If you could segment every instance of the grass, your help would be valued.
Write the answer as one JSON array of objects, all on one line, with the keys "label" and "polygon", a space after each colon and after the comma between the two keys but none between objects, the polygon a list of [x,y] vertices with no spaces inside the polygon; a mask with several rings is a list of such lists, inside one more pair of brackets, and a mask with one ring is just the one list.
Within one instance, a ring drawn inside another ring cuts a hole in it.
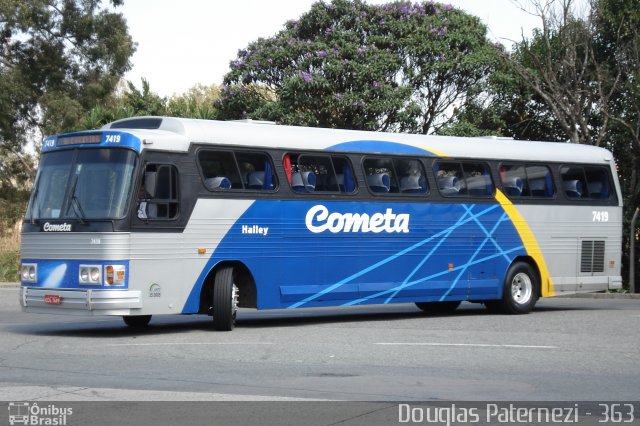
[{"label": "grass", "polygon": [[20,223],[17,223],[14,227],[2,229],[2,233],[0,237],[0,282],[18,282],[18,274],[20,251]]}]

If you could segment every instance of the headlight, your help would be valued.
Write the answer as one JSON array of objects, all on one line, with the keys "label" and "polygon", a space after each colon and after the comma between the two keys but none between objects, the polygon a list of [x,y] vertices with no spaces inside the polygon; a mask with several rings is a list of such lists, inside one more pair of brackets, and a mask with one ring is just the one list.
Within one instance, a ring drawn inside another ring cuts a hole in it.
[{"label": "headlight", "polygon": [[101,265],[79,265],[79,283],[85,285],[101,285],[102,278],[101,275]]},{"label": "headlight", "polygon": [[37,282],[37,264],[27,263],[22,263],[20,271],[20,277],[22,282],[33,283]]}]

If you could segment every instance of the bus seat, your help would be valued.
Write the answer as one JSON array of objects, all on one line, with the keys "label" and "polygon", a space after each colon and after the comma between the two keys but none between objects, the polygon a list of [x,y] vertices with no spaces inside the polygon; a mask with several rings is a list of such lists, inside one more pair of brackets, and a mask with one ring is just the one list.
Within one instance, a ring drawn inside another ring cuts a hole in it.
[{"label": "bus seat", "polygon": [[292,181],[291,185],[293,190],[297,192],[312,192],[315,190],[316,182],[316,176],[314,172],[310,171],[306,171],[304,172],[296,172],[292,174]]},{"label": "bus seat", "polygon": [[385,173],[378,173],[367,176],[367,181],[371,191],[378,193],[385,193],[389,192],[390,188],[390,176]]},{"label": "bus seat", "polygon": [[426,187],[424,177],[420,175],[412,175],[401,178],[400,185],[400,189],[402,193],[426,193]]},{"label": "bus seat", "polygon": [[547,196],[546,195],[546,186],[545,179],[543,178],[534,178],[536,179],[531,179],[530,178],[529,183],[531,194],[532,196],[541,197]]},{"label": "bus seat", "polygon": [[256,171],[248,173],[247,177],[248,187],[251,189],[255,189],[259,190],[263,189],[264,184],[265,172],[263,171]]},{"label": "bus seat", "polygon": [[214,178],[209,178],[205,180],[205,186],[210,190],[226,190],[231,189],[232,185],[230,180],[225,177],[212,177]]},{"label": "bus seat", "polygon": [[438,187],[442,194],[447,195],[457,195],[460,191],[460,186],[457,177],[453,176],[446,176],[442,177],[438,177],[437,182],[438,180]]},{"label": "bus seat", "polygon": [[513,177],[504,182],[503,187],[507,196],[521,196],[524,185],[522,178],[518,177]]},{"label": "bus seat", "polygon": [[593,181],[588,183],[589,194],[591,198],[600,199],[605,199],[609,198],[609,191],[608,187],[607,182],[599,181]]},{"label": "bus seat", "polygon": [[582,183],[578,180],[568,180],[563,182],[563,187],[566,195],[570,198],[580,198],[582,194]]}]

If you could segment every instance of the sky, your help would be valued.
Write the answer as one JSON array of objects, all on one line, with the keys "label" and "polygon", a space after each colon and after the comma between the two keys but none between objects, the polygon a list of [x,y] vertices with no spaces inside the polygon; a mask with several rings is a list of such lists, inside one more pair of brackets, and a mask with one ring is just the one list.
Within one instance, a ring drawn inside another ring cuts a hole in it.
[{"label": "sky", "polygon": [[[229,62],[236,58],[238,51],[260,37],[270,37],[280,31],[288,20],[296,19],[310,8],[317,0],[159,0],[124,0],[124,6],[115,9],[126,17],[132,39],[139,45],[132,59],[133,68],[124,76],[140,88],[142,78],[148,80],[152,91],[166,97],[183,93],[197,84],[209,85],[222,83],[223,76],[229,71]],[[539,25],[539,18],[518,8],[512,0],[447,0],[443,1],[479,17],[488,28],[490,38],[503,44],[508,48],[523,35],[530,36],[533,29]],[[370,5],[388,3],[393,0],[369,0]]]}]

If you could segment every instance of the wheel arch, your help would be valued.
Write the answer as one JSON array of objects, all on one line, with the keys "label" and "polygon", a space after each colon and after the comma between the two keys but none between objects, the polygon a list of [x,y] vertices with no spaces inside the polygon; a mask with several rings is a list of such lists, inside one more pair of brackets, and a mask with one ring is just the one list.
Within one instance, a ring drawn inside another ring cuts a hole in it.
[{"label": "wheel arch", "polygon": [[200,292],[199,307],[199,313],[206,314],[211,314],[213,295],[213,289],[216,273],[221,269],[227,267],[232,267],[234,271],[234,282],[238,288],[239,293],[238,297],[239,301],[239,307],[248,308],[257,308],[257,291],[254,277],[248,267],[243,263],[239,261],[222,261],[214,266],[207,275],[204,281]]}]

